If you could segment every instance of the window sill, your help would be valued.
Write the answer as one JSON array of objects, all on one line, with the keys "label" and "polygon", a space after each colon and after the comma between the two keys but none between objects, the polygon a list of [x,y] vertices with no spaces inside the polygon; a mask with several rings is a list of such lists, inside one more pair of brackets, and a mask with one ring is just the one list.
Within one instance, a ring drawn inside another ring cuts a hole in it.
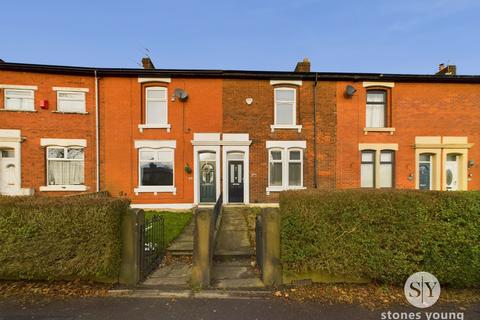
[{"label": "window sill", "polygon": [[140,193],[154,193],[154,195],[157,195],[157,193],[171,193],[176,194],[176,188],[173,186],[138,186],[140,187],[134,188],[134,192],[137,196]]},{"label": "window sill", "polygon": [[272,192],[280,192],[290,190],[302,190],[307,188],[303,186],[270,186],[266,188],[266,194],[269,195],[271,191]]},{"label": "window sill", "polygon": [[75,112],[61,111],[55,110],[57,111],[52,111],[52,113],[63,114],[72,114],[87,115],[90,113],[86,112]]},{"label": "window sill", "polygon": [[138,127],[140,132],[143,132],[144,129],[167,129],[167,132],[170,132],[171,126],[170,124],[139,124]]},{"label": "window sill", "polygon": [[300,134],[302,127],[302,125],[271,125],[270,128],[271,128],[271,132],[274,132],[276,130],[282,129],[293,130],[297,130]]},{"label": "window sill", "polygon": [[38,111],[36,110],[24,110],[8,109],[2,108],[1,107],[0,112],[16,112],[31,113],[35,113]]},{"label": "window sill", "polygon": [[396,131],[395,128],[389,127],[381,127],[377,128],[367,127],[363,129],[365,135],[366,135],[370,132],[387,132],[391,134],[389,135],[394,135],[392,134]]},{"label": "window sill", "polygon": [[86,191],[87,189],[88,188],[84,185],[52,185],[48,186],[40,186],[39,190],[42,191]]}]

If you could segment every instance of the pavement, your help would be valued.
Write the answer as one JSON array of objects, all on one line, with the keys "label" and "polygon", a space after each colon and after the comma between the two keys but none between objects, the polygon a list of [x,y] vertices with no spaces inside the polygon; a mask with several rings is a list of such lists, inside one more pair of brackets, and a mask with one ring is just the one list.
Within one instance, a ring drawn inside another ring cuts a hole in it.
[{"label": "pavement", "polygon": [[[108,298],[83,298],[22,303],[9,299],[0,299],[0,320],[14,320],[39,319],[60,320],[79,319],[106,320],[113,319],[117,320],[154,319],[203,319],[207,320],[268,319],[296,319],[358,320],[382,319],[382,314],[387,317],[388,310],[370,310],[358,305],[328,305],[314,302],[300,303],[277,298],[263,299],[162,299],[154,298],[146,299],[106,297]],[[457,319],[480,319],[480,305],[475,305],[462,311],[449,306],[428,308],[427,312],[463,312],[463,318],[453,318]],[[388,309],[392,312],[424,312],[425,310],[397,306]],[[420,319],[427,319],[424,313]]]}]

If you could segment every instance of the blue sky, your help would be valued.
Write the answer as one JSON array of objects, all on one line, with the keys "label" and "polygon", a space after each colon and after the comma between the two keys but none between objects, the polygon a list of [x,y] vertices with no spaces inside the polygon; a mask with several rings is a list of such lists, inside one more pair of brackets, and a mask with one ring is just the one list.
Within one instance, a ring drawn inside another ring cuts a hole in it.
[{"label": "blue sky", "polygon": [[305,57],[311,58],[313,71],[408,73],[430,74],[435,72],[439,63],[457,64],[459,74],[480,74],[480,20],[478,16],[480,0],[434,0],[332,1],[292,0],[154,1],[150,0],[122,1],[118,0],[30,1],[5,1],[0,9],[3,13],[0,22],[0,59],[11,62],[107,67],[138,67],[138,62],[148,49],[157,68],[229,69],[256,70],[293,70],[295,63]]}]

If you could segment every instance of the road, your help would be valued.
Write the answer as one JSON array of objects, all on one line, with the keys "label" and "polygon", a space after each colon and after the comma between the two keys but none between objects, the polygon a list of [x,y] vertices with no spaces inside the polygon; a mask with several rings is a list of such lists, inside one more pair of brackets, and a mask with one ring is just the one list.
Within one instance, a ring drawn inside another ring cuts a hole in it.
[{"label": "road", "polygon": [[[118,320],[153,319],[220,319],[224,320],[249,319],[289,319],[300,320],[319,319],[338,320],[342,319],[355,320],[382,319],[380,310],[370,311],[358,305],[327,305],[313,302],[301,303],[279,299],[177,299],[179,300],[152,298],[115,298],[80,298],[64,300],[41,301],[26,303],[22,303],[7,299],[0,300],[0,320],[15,320],[38,319],[44,320],[95,319],[107,320],[112,319]],[[476,305],[466,309],[463,319],[480,319],[480,305]],[[397,307],[392,311],[419,312],[420,309]],[[452,307],[443,307],[434,311],[453,311]],[[421,319],[427,319],[424,314]]]}]

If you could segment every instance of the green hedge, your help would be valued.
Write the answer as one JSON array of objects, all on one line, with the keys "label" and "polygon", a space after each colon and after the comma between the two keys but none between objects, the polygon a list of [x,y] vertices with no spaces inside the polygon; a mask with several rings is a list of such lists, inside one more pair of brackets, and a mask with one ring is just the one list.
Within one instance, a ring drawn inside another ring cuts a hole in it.
[{"label": "green hedge", "polygon": [[128,200],[103,197],[99,198],[79,197],[0,197],[0,279],[60,280],[68,280],[77,279],[104,282],[116,282],[119,273],[121,244],[120,231],[122,217],[129,205]]},{"label": "green hedge", "polygon": [[402,285],[409,275],[418,271],[427,271],[433,273],[442,284],[458,287],[480,287],[480,192],[436,192],[408,191],[341,190],[337,191],[306,191],[281,193],[280,208],[282,219],[282,259],[286,270],[296,273],[319,272],[339,276],[366,278],[377,282]]}]

